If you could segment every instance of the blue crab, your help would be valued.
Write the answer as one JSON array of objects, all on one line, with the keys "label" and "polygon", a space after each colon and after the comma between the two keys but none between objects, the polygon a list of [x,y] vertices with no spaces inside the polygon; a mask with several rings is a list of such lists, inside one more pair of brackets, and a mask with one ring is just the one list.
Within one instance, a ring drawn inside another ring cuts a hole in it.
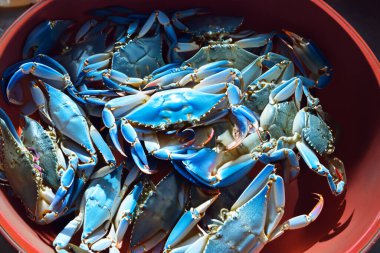
[{"label": "blue crab", "polygon": [[308,225],[317,219],[323,207],[323,197],[317,193],[318,202],[310,213],[297,216],[290,219],[280,224],[280,221],[284,214],[285,200],[285,192],[283,179],[279,176],[275,174],[275,167],[272,165],[267,165],[251,183],[232,206],[230,210],[221,209],[221,221],[214,220],[214,224],[209,225],[209,232],[202,231],[202,235],[196,235],[190,238],[186,236],[193,228],[204,214],[205,211],[202,205],[196,208],[192,208],[183,215],[174,228],[168,238],[165,245],[164,252],[259,252],[266,244],[282,235],[285,231],[302,228]]},{"label": "blue crab", "polygon": [[270,51],[272,47],[272,38],[275,34],[274,33],[266,34],[255,34],[255,32],[251,30],[235,31],[242,25],[244,18],[242,17],[226,16],[220,16],[210,15],[207,10],[196,8],[182,11],[178,11],[174,13],[172,20],[174,26],[185,34],[184,36],[179,38],[175,52],[182,53],[197,50],[204,46],[219,44],[231,44],[234,39],[241,39],[235,43],[238,47],[263,48],[262,52],[264,54]]},{"label": "blue crab", "polygon": [[[139,182],[124,200],[124,197],[129,187],[135,180],[138,175],[138,169],[136,168],[130,171],[124,182],[121,181],[123,166],[121,166],[104,176],[99,173],[101,175],[94,174],[90,181],[89,185],[85,191],[80,206],[78,215],[71,221],[70,221],[55,239],[53,245],[58,252],[67,247],[72,237],[79,229],[83,224],[83,230],[81,238],[81,243],[80,247],[86,250],[97,251],[105,250],[110,247],[116,250],[121,247],[121,241],[133,217],[137,205],[137,201],[142,191],[142,184]],[[111,231],[107,237],[105,237],[110,227]],[[99,171],[107,170],[110,168],[103,168]]]},{"label": "blue crab", "polygon": [[[332,68],[320,51],[312,42],[296,34],[286,31],[284,31],[288,39],[292,41],[292,45],[289,45],[285,40],[281,40],[288,46],[293,61],[300,73],[287,80],[271,91],[269,98],[271,103],[278,103],[287,100],[294,95],[296,103],[299,109],[303,93],[306,97],[310,107],[318,105],[319,101],[310,94],[309,89],[316,87],[317,88],[322,89],[328,85],[332,76]],[[306,66],[307,72],[305,69],[303,66]]]},{"label": "blue crab", "polygon": [[[143,131],[165,131],[165,132],[184,127],[188,127],[211,124],[212,122],[225,116],[230,112],[236,117],[242,134],[246,134],[251,127],[257,123],[256,118],[249,109],[239,104],[241,97],[240,90],[232,83],[216,83],[212,82],[203,87],[171,89],[157,92],[150,96],[142,93],[119,98],[111,100],[105,105],[103,112],[103,121],[106,127],[110,128],[110,135],[113,142],[121,154],[125,154],[118,139],[118,123],[114,118],[120,118],[121,131],[124,138],[131,146],[131,152],[134,160],[142,170],[149,173],[149,166],[143,149],[136,132]],[[167,150],[160,150],[160,152],[155,152],[155,156],[164,159],[175,159],[176,154]],[[238,75],[238,70],[233,70],[230,75]]]},{"label": "blue crab", "polygon": [[116,40],[112,35],[112,27],[109,22],[105,21],[100,22],[90,19],[82,25],[74,35],[74,42],[66,44],[61,53],[54,58],[66,68],[75,86],[79,89],[85,80],[81,72],[85,65],[87,58],[93,55],[105,52],[109,47],[110,41],[114,41]]},{"label": "blue crab", "polygon": [[[284,144],[296,146],[307,166],[319,175],[326,176],[332,192],[337,195],[341,194],[345,190],[346,178],[343,163],[338,160],[340,159],[328,157],[334,152],[334,140],[332,132],[329,126],[325,122],[320,115],[322,113],[322,109],[318,106],[313,108],[306,107],[297,112],[295,116],[292,131],[294,136],[284,136],[279,138],[279,142],[284,142]],[[327,168],[322,164],[320,162],[313,150],[326,158],[328,164]]]},{"label": "blue crab", "polygon": [[[117,48],[115,52],[104,53],[93,55],[86,60],[86,63],[82,71],[85,80],[94,81],[102,80],[103,83],[108,89],[115,90],[125,91],[133,94],[137,92],[139,87],[145,83],[143,78],[151,73],[151,72],[164,65],[161,53],[161,35],[158,34],[152,37],[137,38],[130,40],[124,45]],[[137,88],[137,90],[132,90]]]},{"label": "blue crab", "polygon": [[[136,253],[149,251],[161,242],[168,235],[183,212],[188,199],[189,188],[187,184],[182,182],[180,178],[174,173],[170,173],[146,194],[148,195],[137,212],[136,219],[133,225],[133,227],[130,244],[131,252]],[[152,226],[147,226],[148,222]]]},{"label": "blue crab", "polygon": [[[60,180],[59,171],[66,166],[62,153],[58,147],[53,133],[45,131],[39,123],[25,116],[25,126],[23,129],[22,138],[20,139],[14,126],[5,112],[1,108],[0,113],[0,147],[1,165],[0,167],[12,189],[22,202],[27,211],[28,217],[38,224],[47,224],[67,213],[67,209],[54,213],[50,212],[49,207],[55,197],[55,193],[58,189],[60,185]],[[68,208],[72,203],[72,199],[68,205]]]},{"label": "blue crab", "polygon": [[[97,152],[93,144],[97,147],[107,163],[112,169],[115,164],[115,159],[111,151],[95,127],[91,125],[82,109],[67,95],[59,90],[40,80],[32,80],[35,78],[40,78],[61,87],[66,85],[71,84],[67,74],[63,75],[59,72],[45,65],[34,62],[29,62],[21,65],[20,70],[17,71],[10,80],[7,89],[8,97],[18,102],[20,100],[15,100],[13,94],[20,82],[24,80],[23,78],[31,77],[31,94],[34,102],[34,106],[39,110],[40,115],[45,122],[56,129],[62,136],[62,149],[68,160],[67,168],[62,174],[61,181],[61,185],[51,206],[52,210],[56,209],[58,204],[64,197],[73,194],[75,196],[79,193],[85,182],[91,175],[98,161]],[[50,58],[41,58],[46,59],[55,66],[64,69],[60,64]],[[83,172],[79,181],[74,184],[78,179],[75,178],[75,173],[78,169]],[[77,129],[82,129],[82,132],[78,132]],[[75,188],[77,192],[71,192]],[[27,73],[32,74],[29,77]]]},{"label": "blue crab", "polygon": [[320,89],[326,87],[330,83],[332,76],[332,68],[330,64],[326,59],[318,48],[313,42],[294,33],[286,30],[282,30],[287,36],[287,40],[283,40],[286,46],[290,48],[294,61],[297,65],[301,72],[303,76],[307,76],[309,79],[314,80],[314,86]]}]

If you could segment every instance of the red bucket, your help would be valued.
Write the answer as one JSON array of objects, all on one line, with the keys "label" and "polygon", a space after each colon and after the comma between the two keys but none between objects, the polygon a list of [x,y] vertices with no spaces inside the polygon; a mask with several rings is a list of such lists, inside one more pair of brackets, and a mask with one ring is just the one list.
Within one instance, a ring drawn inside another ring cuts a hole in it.
[{"label": "red bucket", "polygon": [[[139,11],[149,12],[155,9],[184,9],[198,7],[204,7],[221,14],[246,16],[245,24],[259,32],[268,32],[273,30],[288,29],[313,40],[325,54],[334,68],[333,83],[318,94],[325,111],[329,113],[339,127],[339,137],[337,141],[336,154],[345,163],[348,180],[347,190],[341,197],[334,197],[330,192],[325,178],[320,177],[303,166],[298,180],[287,186],[287,216],[296,215],[307,212],[313,205],[312,192],[322,193],[325,198],[325,206],[319,218],[307,228],[289,232],[267,245],[263,252],[356,252],[368,250],[377,237],[380,225],[379,213],[380,205],[378,198],[380,194],[380,165],[378,155],[380,155],[380,88],[380,63],[357,32],[338,14],[329,6],[321,0],[307,1],[290,0],[286,1],[267,0],[263,1],[242,0],[228,1],[209,0],[175,1],[165,0],[155,1],[139,0],[121,1],[84,0],[68,1],[45,0],[33,6],[12,25],[0,40],[0,73],[12,64],[20,60],[23,42],[31,30],[42,21],[48,19],[69,19],[78,20],[86,18],[84,14],[87,10],[111,5],[123,5]],[[37,226],[28,221],[19,203],[7,197],[4,191],[0,191],[1,204],[0,221],[2,231],[17,248],[29,252],[54,252],[51,242],[62,225]],[[11,115],[12,109],[1,103]]]}]

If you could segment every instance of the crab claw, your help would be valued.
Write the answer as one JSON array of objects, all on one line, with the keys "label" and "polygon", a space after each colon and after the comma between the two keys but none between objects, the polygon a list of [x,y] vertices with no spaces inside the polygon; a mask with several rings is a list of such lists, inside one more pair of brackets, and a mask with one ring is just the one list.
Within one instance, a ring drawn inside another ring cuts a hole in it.
[{"label": "crab claw", "polygon": [[218,157],[224,153],[218,154],[214,150],[207,148],[203,148],[191,157],[180,162],[175,162],[173,163],[176,170],[192,182],[199,185],[214,188],[225,187],[237,182],[249,172],[256,163],[258,159],[252,159],[251,154],[243,155],[225,164],[218,168],[216,168]]},{"label": "crab claw", "polygon": [[136,164],[142,172],[146,173],[147,174],[152,174],[158,172],[149,168],[149,167],[147,158],[143,148],[137,136],[137,134],[133,127],[130,124],[125,118],[122,118],[121,125],[121,131],[124,138],[131,146],[131,151],[132,157]]},{"label": "crab claw", "polygon": [[295,57],[299,59],[307,68],[311,73],[311,78],[316,79],[316,85],[318,88],[322,88],[326,87],[329,83],[331,79],[332,75],[332,69],[330,65],[320,51],[315,45],[314,43],[292,32],[286,30],[282,30],[289,38],[293,42],[290,46],[294,52]]},{"label": "crab claw", "polygon": [[182,240],[194,227],[204,215],[206,211],[214,202],[219,196],[219,193],[209,200],[195,208],[192,208],[184,213],[175,226],[169,236],[165,244],[165,249],[169,249],[174,246]]}]

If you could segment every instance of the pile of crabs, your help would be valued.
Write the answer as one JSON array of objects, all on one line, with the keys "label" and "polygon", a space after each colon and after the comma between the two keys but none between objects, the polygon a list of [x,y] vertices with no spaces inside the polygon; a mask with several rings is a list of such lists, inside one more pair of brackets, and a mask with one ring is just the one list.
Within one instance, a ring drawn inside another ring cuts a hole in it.
[{"label": "pile of crabs", "polygon": [[[345,190],[344,164],[334,156],[334,138],[319,101],[313,91],[326,87],[331,79],[331,67],[312,42],[292,32],[284,31],[261,34],[241,28],[243,17],[216,16],[201,8],[167,13],[155,11],[151,14],[140,14],[119,6],[91,11],[89,20],[82,23],[68,20],[44,21],[27,36],[22,53],[24,59],[8,68],[2,75],[1,86],[5,100],[20,113],[22,132],[21,137],[4,110],[0,110],[0,164],[2,184],[8,185],[23,204],[29,217],[38,224],[47,224],[66,218],[67,224],[54,240],[53,245],[57,252],[95,252],[107,250],[118,252],[123,245],[131,252],[258,252],[268,243],[287,231],[307,226],[317,218],[323,208],[323,197],[317,193],[317,203],[310,212],[283,221],[285,202],[284,184],[296,178],[300,170],[299,157],[315,173],[326,178],[331,191],[337,195]],[[71,238],[81,231],[80,242]],[[67,220],[74,212],[75,218]],[[252,179],[253,170],[257,176]]]}]

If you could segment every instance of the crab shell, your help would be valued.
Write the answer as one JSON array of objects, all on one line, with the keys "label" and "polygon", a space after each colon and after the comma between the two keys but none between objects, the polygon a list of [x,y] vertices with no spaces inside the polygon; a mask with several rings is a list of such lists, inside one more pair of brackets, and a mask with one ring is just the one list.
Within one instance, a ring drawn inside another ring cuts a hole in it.
[{"label": "crab shell", "polygon": [[161,66],[165,65],[164,61],[162,57],[161,46],[162,42],[160,33],[153,37],[146,37],[129,41],[126,45],[118,49],[118,51],[114,53],[112,60],[112,69],[122,72],[129,76],[142,78],[148,75],[153,71]]},{"label": "crab shell", "polygon": [[227,60],[232,62],[232,67],[241,70],[255,60],[258,56],[247,51],[247,50],[243,49],[236,45],[232,44],[217,44],[203,47],[192,57],[184,62],[183,66],[187,65],[195,68],[199,68],[204,65],[208,63],[223,60]]},{"label": "crab shell", "polygon": [[133,125],[140,126],[158,130],[175,128],[179,126],[184,126],[188,124],[193,125],[199,122],[211,113],[216,110],[218,105],[226,99],[226,94],[211,94],[198,91],[188,88],[179,88],[181,89],[168,90],[156,93],[144,104],[138,107],[126,116],[124,117]]},{"label": "crab shell", "polygon": [[298,112],[294,119],[293,132],[297,132],[301,134],[304,141],[314,149],[319,155],[326,154],[330,154],[334,152],[334,140],[332,132],[330,128],[316,111],[314,114],[313,110],[308,110],[306,107]]},{"label": "crab shell", "polygon": [[[134,224],[131,239],[132,252],[139,252],[144,247],[144,251],[148,251],[165,238],[169,234],[184,210],[188,195],[188,187],[182,183],[179,177],[172,172],[159,182],[159,183],[154,190],[149,191],[148,196],[142,204],[139,211]],[[152,225],[147,226],[148,223]]]},{"label": "crab shell", "polygon": [[[0,148],[1,164],[0,168],[4,173],[10,185],[14,192],[20,199],[27,211],[30,218],[38,223],[43,220],[43,210],[47,210],[49,205],[49,200],[45,199],[44,196],[54,195],[51,188],[44,186],[44,170],[33,161],[34,157],[32,153],[21,143],[14,137],[3,119],[0,119]],[[45,147],[51,147],[49,138],[40,133],[40,142],[44,143]],[[57,179],[52,176],[50,182],[57,181]],[[50,157],[54,160],[54,157]]]},{"label": "crab shell", "polygon": [[268,103],[264,109],[260,117],[260,125],[264,130],[268,130],[270,133],[272,138],[279,138],[282,136],[292,136],[292,130],[294,119],[298,111],[296,104],[293,99],[292,101],[287,101],[279,103],[273,104]]}]

